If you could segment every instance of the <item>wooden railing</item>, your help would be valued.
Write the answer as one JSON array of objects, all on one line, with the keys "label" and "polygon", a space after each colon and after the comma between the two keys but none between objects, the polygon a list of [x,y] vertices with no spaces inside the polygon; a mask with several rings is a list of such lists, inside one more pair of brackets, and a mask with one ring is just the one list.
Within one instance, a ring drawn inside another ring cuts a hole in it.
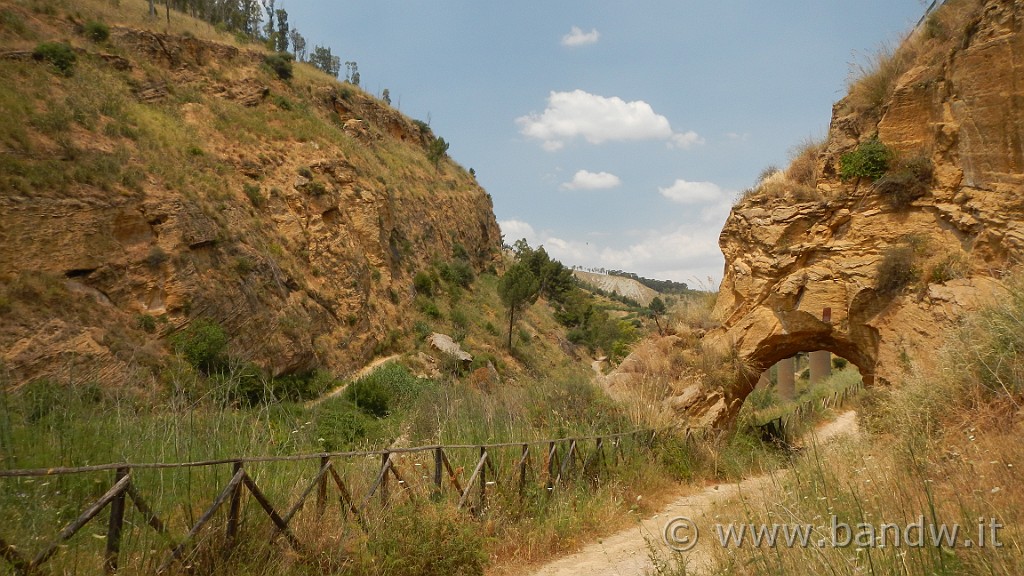
[{"label": "wooden railing", "polygon": [[[524,442],[474,445],[426,446],[375,451],[326,453],[270,457],[238,458],[179,463],[119,463],[89,466],[38,469],[0,470],[0,482],[22,478],[112,473],[111,487],[35,554],[6,540],[5,527],[0,523],[0,556],[19,574],[33,574],[60,551],[77,533],[104,510],[109,509],[102,566],[107,573],[118,572],[125,530],[136,526],[124,520],[130,505],[141,516],[142,522],[160,536],[167,549],[154,572],[163,573],[195,550],[197,536],[226,504],[227,515],[223,544],[228,550],[236,544],[241,518],[243,490],[249,493],[272,523],[270,541],[283,537],[294,551],[303,552],[304,544],[292,530],[291,523],[315,491],[315,511],[319,518],[328,509],[328,491],[334,490],[343,515],[368,532],[367,515],[376,496],[385,507],[392,498],[403,496],[412,501],[424,496],[436,501],[448,498],[452,504],[478,515],[486,511],[489,493],[504,488],[520,499],[531,484],[552,497],[566,482],[583,479],[597,484],[608,469],[623,460],[626,452],[649,447],[656,431],[639,430],[616,434]],[[136,484],[134,473],[143,471],[221,467],[231,466],[231,477],[183,537],[175,537],[142,493],[143,487]],[[299,494],[286,508],[275,504],[248,472],[253,465],[274,462],[315,462],[317,472],[295,493]],[[375,457],[381,459],[375,477],[361,498],[356,498],[352,479],[339,469],[339,462]],[[475,465],[467,479],[461,479],[464,468],[453,466],[448,455],[469,450]],[[418,483],[404,468],[403,458],[420,460],[408,466],[420,468],[432,460],[432,475]],[[505,470],[499,469],[497,453],[505,452]]]}]

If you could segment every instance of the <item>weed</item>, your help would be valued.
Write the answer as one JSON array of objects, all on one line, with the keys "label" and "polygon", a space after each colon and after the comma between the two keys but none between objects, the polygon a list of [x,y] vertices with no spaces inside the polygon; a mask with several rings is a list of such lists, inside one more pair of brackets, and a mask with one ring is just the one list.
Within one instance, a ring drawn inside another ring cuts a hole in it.
[{"label": "weed", "polygon": [[933,164],[927,157],[918,156],[909,159],[897,161],[894,166],[878,179],[875,184],[875,189],[897,210],[901,211],[909,208],[912,202],[926,194],[933,180]]},{"label": "weed", "polygon": [[897,245],[889,248],[885,251],[877,269],[876,288],[880,294],[892,295],[897,293],[917,279],[918,273],[914,265],[915,261],[914,250],[910,245]]}]

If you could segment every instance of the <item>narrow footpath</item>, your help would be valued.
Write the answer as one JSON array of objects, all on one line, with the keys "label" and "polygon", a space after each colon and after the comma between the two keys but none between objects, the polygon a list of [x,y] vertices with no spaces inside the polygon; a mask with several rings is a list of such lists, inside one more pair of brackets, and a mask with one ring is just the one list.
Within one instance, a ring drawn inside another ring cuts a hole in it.
[{"label": "narrow footpath", "polygon": [[[715,516],[714,508],[739,496],[758,497],[772,480],[772,473],[744,479],[740,482],[716,485],[699,492],[681,497],[666,506],[656,514],[644,519],[634,526],[591,544],[575,553],[550,562],[530,573],[536,576],[642,576],[653,570],[648,544],[654,546],[662,557],[670,556],[671,551],[664,542],[663,532],[667,523],[674,518],[687,517],[695,521],[700,529]],[[820,426],[811,433],[807,441],[821,444],[840,435],[857,435],[859,431],[855,411],[847,411],[834,420]],[[688,571],[706,572],[712,561],[711,539],[706,532],[693,550],[686,553]],[[784,470],[774,474],[785,474]]]}]

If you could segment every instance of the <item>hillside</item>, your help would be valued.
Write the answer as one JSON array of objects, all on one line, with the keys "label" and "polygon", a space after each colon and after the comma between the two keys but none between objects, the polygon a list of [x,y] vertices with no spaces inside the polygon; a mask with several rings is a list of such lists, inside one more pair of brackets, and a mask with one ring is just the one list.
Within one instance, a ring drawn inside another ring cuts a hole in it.
[{"label": "hillside", "polygon": [[[294,64],[291,79],[274,72],[262,47],[237,41],[175,11],[171,33],[139,28],[130,19],[146,12],[144,1],[125,0],[118,9],[105,3],[16,2],[0,0],[0,81],[5,86],[0,96],[0,214],[0,357],[15,383],[56,375],[112,384],[153,379],[174,335],[199,320],[215,323],[228,334],[230,355],[254,362],[275,376],[321,369],[343,373],[404,338],[411,339],[416,274],[438,262],[463,261],[479,272],[497,263],[501,241],[490,198],[471,175],[445,156],[432,160],[427,153],[436,138],[427,124],[410,119],[351,84],[340,83],[305,64]],[[59,59],[39,46],[49,42],[64,43],[72,48],[73,63],[62,70]],[[109,38],[99,41],[86,37],[84,23],[100,21],[109,27]]]},{"label": "hillside", "polygon": [[576,278],[585,284],[606,292],[620,295],[636,302],[643,306],[648,306],[654,297],[658,296],[657,292],[645,286],[632,278],[587,272],[578,270],[572,271]]}]

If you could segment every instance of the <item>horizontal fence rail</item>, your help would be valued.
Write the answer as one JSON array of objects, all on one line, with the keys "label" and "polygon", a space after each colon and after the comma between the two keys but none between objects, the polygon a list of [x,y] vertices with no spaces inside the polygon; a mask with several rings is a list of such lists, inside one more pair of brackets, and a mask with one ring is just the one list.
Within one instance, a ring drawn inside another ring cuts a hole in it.
[{"label": "horizontal fence rail", "polygon": [[[341,517],[369,533],[371,511],[385,511],[394,499],[446,501],[477,516],[485,513],[490,495],[500,489],[520,501],[532,486],[550,498],[568,481],[600,482],[603,474],[626,458],[628,452],[650,447],[658,431],[646,429],[607,435],[487,444],[437,445],[382,450],[221,459],[178,463],[117,463],[76,467],[0,470],[0,481],[30,481],[34,478],[114,472],[111,486],[34,555],[0,536],[0,557],[19,574],[33,574],[60,551],[68,541],[105,510],[109,509],[104,541],[103,568],[106,573],[118,572],[125,531],[137,525],[151,529],[162,540],[165,550],[154,572],[164,573],[196,552],[198,537],[219,513],[227,515],[222,544],[228,552],[238,540],[245,492],[270,522],[270,542],[282,539],[296,552],[302,552],[305,546],[291,524],[314,493],[316,518],[324,516],[334,492]],[[143,494],[143,483],[137,480],[139,473],[222,467],[231,466],[231,477],[180,538],[172,535],[167,518],[161,519]],[[293,490],[294,500],[286,506],[274,503],[254,476],[253,467],[266,463],[315,463],[315,474]],[[380,459],[372,480],[361,492],[358,474],[342,468],[355,462],[366,468],[368,460]],[[468,451],[473,456],[460,459],[466,466],[453,465],[453,456]],[[142,522],[126,522],[126,512],[137,512]]]}]

